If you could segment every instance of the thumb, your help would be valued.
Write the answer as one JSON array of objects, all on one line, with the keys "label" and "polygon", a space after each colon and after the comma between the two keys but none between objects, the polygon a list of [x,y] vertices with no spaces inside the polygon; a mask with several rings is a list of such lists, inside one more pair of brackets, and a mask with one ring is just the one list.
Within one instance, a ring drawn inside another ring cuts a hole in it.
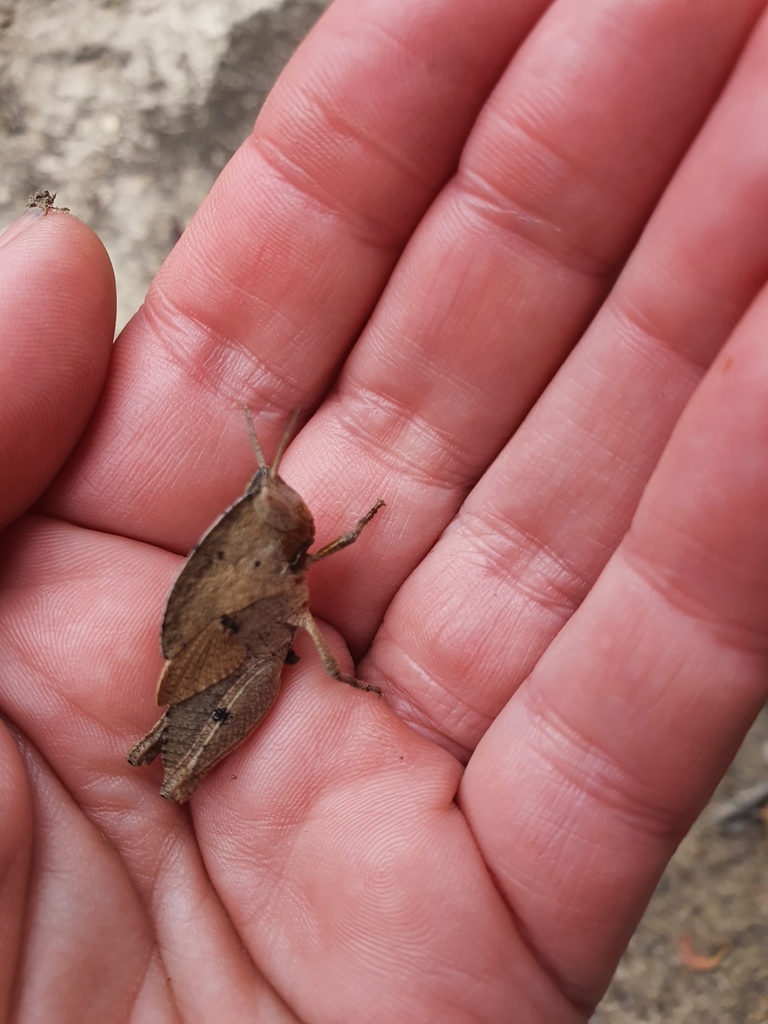
[{"label": "thumb", "polygon": [[115,322],[115,281],[109,257],[93,231],[63,211],[29,209],[0,236],[0,486],[0,526],[4,526],[36,500],[67,457],[89,419],[102,388],[110,356]]}]

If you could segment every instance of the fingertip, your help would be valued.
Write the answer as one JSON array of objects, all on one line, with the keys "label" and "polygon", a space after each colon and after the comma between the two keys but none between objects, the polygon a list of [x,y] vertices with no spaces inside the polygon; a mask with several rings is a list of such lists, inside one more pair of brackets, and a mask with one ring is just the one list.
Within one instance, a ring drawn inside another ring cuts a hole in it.
[{"label": "fingertip", "polygon": [[85,224],[65,212],[28,210],[0,238],[0,477],[4,485],[0,494],[0,526],[8,523],[40,495],[76,443],[96,404],[106,375],[114,333],[116,298],[114,276],[108,255],[99,239]]}]

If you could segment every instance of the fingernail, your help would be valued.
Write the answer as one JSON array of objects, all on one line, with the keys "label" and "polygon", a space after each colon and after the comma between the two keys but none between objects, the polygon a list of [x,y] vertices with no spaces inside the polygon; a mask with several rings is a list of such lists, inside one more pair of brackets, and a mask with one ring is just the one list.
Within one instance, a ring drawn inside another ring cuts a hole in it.
[{"label": "fingernail", "polygon": [[29,227],[40,219],[44,215],[45,210],[38,207],[28,209],[9,226],[0,236],[0,247],[6,245],[15,239]]}]

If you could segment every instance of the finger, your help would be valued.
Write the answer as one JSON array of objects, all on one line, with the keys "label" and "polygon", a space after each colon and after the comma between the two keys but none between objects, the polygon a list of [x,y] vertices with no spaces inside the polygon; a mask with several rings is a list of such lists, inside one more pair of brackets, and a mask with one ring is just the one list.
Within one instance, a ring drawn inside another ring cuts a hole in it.
[{"label": "finger", "polygon": [[456,521],[397,596],[362,674],[385,690],[400,715],[464,759],[589,590],[628,527],[637,502],[676,421],[707,366],[768,274],[768,198],[764,186],[768,170],[768,147],[761,127],[768,117],[768,23],[764,19],[720,101],[666,193],[607,302],[576,349],[501,456],[465,503]]},{"label": "finger", "polygon": [[256,1017],[275,1024],[294,1022],[291,1014],[257,972],[214,891],[199,852],[186,810],[161,799],[153,768],[140,772],[128,765],[125,754],[157,716],[155,697],[161,660],[157,635],[164,596],[179,563],[176,557],[130,540],[107,536],[30,515],[4,532],[1,553],[5,581],[0,597],[0,654],[4,667],[0,706],[44,757],[71,796],[120,857],[155,931],[157,946],[183,1020],[222,1020],[248,1024]]},{"label": "finger", "polygon": [[30,809],[30,796],[23,766],[15,744],[4,725],[0,725],[0,777],[4,781],[0,790],[0,813],[4,825],[0,833],[0,1019],[10,1019],[10,1009],[22,938],[26,903],[31,850],[32,820]]},{"label": "finger", "polygon": [[764,454],[768,445],[768,291],[762,292],[690,402],[647,489],[629,533],[578,613],[561,633],[478,746],[464,777],[462,802],[496,879],[534,944],[573,998],[591,1006],[597,999],[670,854],[711,793],[768,693],[768,473]]},{"label": "finger", "polygon": [[95,234],[81,222],[61,212],[28,209],[0,240],[0,457],[0,526],[7,524],[36,499],[65,460],[85,427],[102,387],[110,355],[115,323],[115,285],[110,260]]},{"label": "finger", "polygon": [[[384,497],[388,510],[356,548],[316,569],[312,601],[319,614],[343,629],[354,650],[363,650],[396,588],[432,546],[474,483],[531,407],[600,304],[661,191],[712,102],[762,4],[719,2],[697,5],[563,2],[552,4],[511,63],[479,117],[463,153],[459,171],[421,223],[327,405],[300,438],[296,476],[311,507],[319,509],[319,535],[332,537],[339,527],[336,508],[366,506],[369,497]],[[334,513],[331,526],[322,513],[326,507]],[[333,480],[333,503],[328,501],[329,481]]]},{"label": "finger", "polygon": [[181,1020],[175,1009],[168,982],[158,958],[151,929],[131,881],[108,841],[78,809],[38,753],[22,740],[21,747],[32,790],[35,822],[33,864],[24,929],[24,945],[16,976],[14,1018],[18,1020],[98,1020],[120,1022],[132,1021],[139,1005],[149,1017],[176,1022]]},{"label": "finger", "polygon": [[371,311],[407,239],[434,196],[451,173],[476,113],[514,48],[545,5],[547,0],[443,0],[440,4],[415,5],[409,0],[336,0],[279,80],[250,137],[234,157],[155,282],[144,305],[117,343],[107,394],[88,436],[44,508],[82,524],[186,551],[255,470],[241,411],[246,403],[253,411],[262,445],[270,456],[293,408],[315,406]]}]

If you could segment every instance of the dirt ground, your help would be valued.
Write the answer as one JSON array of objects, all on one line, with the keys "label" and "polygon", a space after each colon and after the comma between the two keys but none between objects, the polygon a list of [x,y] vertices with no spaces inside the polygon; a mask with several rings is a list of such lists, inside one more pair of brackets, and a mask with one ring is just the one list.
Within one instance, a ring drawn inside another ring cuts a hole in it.
[{"label": "dirt ground", "polygon": [[[0,229],[16,217],[30,192],[40,187],[60,191],[60,200],[101,234],[117,269],[120,327],[139,306],[149,281],[236,146],[247,134],[260,105],[286,58],[326,5],[326,0],[41,0],[0,0]],[[768,841],[765,824],[757,819],[739,832],[723,835],[713,825],[707,810],[681,846],[666,873],[594,1019],[595,1024],[690,1024],[768,1022]],[[762,714],[714,799],[718,803],[767,772],[768,714]],[[696,954],[709,957],[727,945],[722,961],[710,971],[695,971],[680,962],[680,940],[688,934]]]},{"label": "dirt ground", "polygon": [[0,0],[0,228],[20,213],[28,195],[40,187],[59,192],[59,200],[95,229],[110,252],[118,280],[118,328],[122,327],[142,302],[147,286],[230,156],[250,131],[258,109],[286,60],[328,3],[323,0],[116,0]]},{"label": "dirt ground", "polygon": [[[759,816],[736,831],[723,834],[712,822],[715,810],[736,793],[758,782],[768,774],[768,713],[764,710],[752,729],[707,810],[700,817],[670,863],[593,1020],[593,1024],[747,1024],[768,1021],[768,831]],[[718,966],[708,972],[695,972],[680,961],[680,939],[688,935],[695,953],[707,958],[726,946],[725,954]]]}]

